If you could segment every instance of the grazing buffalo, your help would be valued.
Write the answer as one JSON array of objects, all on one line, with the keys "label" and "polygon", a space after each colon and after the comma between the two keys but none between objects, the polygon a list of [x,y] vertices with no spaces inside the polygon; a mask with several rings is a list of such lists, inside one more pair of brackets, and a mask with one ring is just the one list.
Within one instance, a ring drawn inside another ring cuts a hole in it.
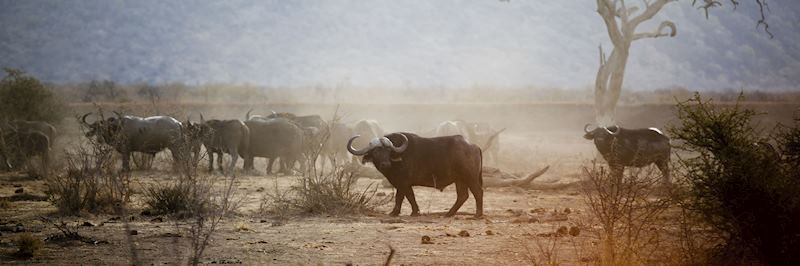
[{"label": "grazing buffalo", "polygon": [[352,137],[348,142],[347,147],[348,151],[354,155],[363,156],[362,163],[371,162],[387,179],[396,190],[395,205],[390,215],[394,216],[399,215],[403,199],[408,199],[412,207],[412,216],[419,215],[419,210],[412,187],[417,186],[433,187],[442,190],[449,185],[455,183],[457,192],[457,200],[445,216],[453,216],[469,197],[468,191],[472,192],[476,202],[476,217],[481,217],[483,213],[482,155],[479,147],[469,143],[461,136],[451,136],[426,138],[410,133],[394,133],[385,136],[372,139],[367,146],[359,149],[354,148],[352,144],[359,136]]},{"label": "grazing buffalo", "polygon": [[505,129],[496,130],[487,123],[467,123],[467,132],[471,135],[470,138],[471,143],[478,145],[484,152],[488,158],[490,158],[494,165],[498,165],[499,160],[498,156],[500,149],[500,135]]},{"label": "grazing buffalo", "polygon": [[245,156],[244,166],[245,170],[250,170],[254,168],[253,163],[255,157],[263,157],[269,160],[267,165],[266,174],[271,174],[272,170],[272,166],[276,158],[281,158],[282,167],[281,172],[287,174],[291,174],[291,169],[298,160],[303,168],[304,166],[303,156],[304,132],[295,122],[288,119],[282,118],[271,118],[269,119],[253,119],[245,121],[244,123],[250,131],[249,147]]},{"label": "grazing buffalo", "polygon": [[437,126],[436,131],[436,136],[448,136],[461,135],[467,142],[471,142],[471,135],[467,130],[466,124],[461,121],[444,121]]},{"label": "grazing buffalo", "polygon": [[[9,122],[7,121],[0,124],[0,135],[6,135],[4,140],[0,139],[0,144],[7,147],[0,147],[0,166],[7,167],[10,169],[16,165],[21,165],[31,157],[36,156],[41,156],[43,165],[46,172],[49,161],[49,153],[53,146],[56,136],[56,128],[52,125],[43,121],[28,121],[19,120]],[[39,146],[44,143],[48,144],[46,148]]]},{"label": "grazing buffalo", "polygon": [[228,167],[229,174],[234,175],[234,169],[240,155],[245,158],[250,140],[250,130],[241,120],[219,120],[215,119],[209,120],[205,120],[201,114],[201,123],[195,126],[199,128],[197,135],[206,149],[209,161],[209,172],[213,172],[214,168],[214,154],[217,154],[218,167],[224,174],[223,159],[223,154],[226,153],[231,156],[231,161]]},{"label": "grazing buffalo", "polygon": [[487,157],[491,158],[495,165],[497,165],[497,157],[500,149],[499,138],[499,134],[506,129],[494,130],[492,127],[485,123],[473,123],[460,120],[455,120],[453,121],[443,121],[436,129],[436,136],[441,136],[462,135],[466,141],[477,145],[485,152]]},{"label": "grazing buffalo", "polygon": [[0,164],[8,169],[15,167],[9,161],[10,158],[21,159],[19,163],[23,163],[32,157],[37,156],[41,157],[42,167],[46,176],[49,171],[49,158],[52,145],[50,137],[44,133],[34,128],[22,127],[16,126],[25,124],[13,123],[0,127]]},{"label": "grazing buffalo", "polygon": [[132,152],[139,152],[148,154],[152,156],[165,149],[169,149],[176,163],[180,163],[187,158],[189,148],[183,133],[183,126],[181,122],[171,117],[165,116],[155,116],[145,118],[120,114],[115,112],[116,116],[90,123],[85,121],[90,112],[81,117],[81,123],[87,127],[86,138],[96,137],[98,142],[110,145],[122,155],[123,171],[130,171],[130,156]]},{"label": "grazing buffalo", "polygon": [[[349,138],[354,135],[353,130],[344,123],[332,122],[330,124],[330,133],[322,150],[322,154],[326,156],[330,161],[333,166],[336,162],[343,163],[347,161],[348,154],[345,146]],[[322,163],[324,164],[324,159]]]},{"label": "grazing buffalo", "polygon": [[654,163],[662,173],[663,178],[662,181],[666,184],[670,183],[670,171],[669,166],[671,145],[669,138],[656,128],[638,129],[626,129],[618,126],[602,127],[598,127],[593,130],[589,130],[590,123],[584,126],[585,133],[584,138],[594,141],[596,148],[608,163],[613,176],[621,177],[625,166],[638,167],[643,167]]}]

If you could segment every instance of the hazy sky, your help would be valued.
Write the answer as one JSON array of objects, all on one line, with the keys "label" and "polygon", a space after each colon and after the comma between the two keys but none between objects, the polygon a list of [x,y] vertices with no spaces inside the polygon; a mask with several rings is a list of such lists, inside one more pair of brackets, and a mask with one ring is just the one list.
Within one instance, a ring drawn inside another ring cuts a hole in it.
[{"label": "hazy sky", "polygon": [[[598,63],[598,44],[610,49],[609,41],[593,0],[513,0],[509,3],[492,0],[427,0],[207,1],[78,1],[0,0],[0,65],[22,68],[45,80],[55,82],[111,79],[120,82],[229,82],[279,86],[335,86],[340,85],[410,87],[535,86],[546,87],[585,88],[592,85]],[[742,4],[735,12],[728,6],[714,10],[708,20],[686,0],[666,6],[658,17],[640,29],[651,29],[663,19],[669,18],[678,24],[678,37],[641,40],[633,44],[624,87],[639,89],[685,86],[694,89],[796,89],[800,79],[800,0],[770,0],[769,20],[774,40],[755,28],[756,9],[751,0],[741,0]]]}]

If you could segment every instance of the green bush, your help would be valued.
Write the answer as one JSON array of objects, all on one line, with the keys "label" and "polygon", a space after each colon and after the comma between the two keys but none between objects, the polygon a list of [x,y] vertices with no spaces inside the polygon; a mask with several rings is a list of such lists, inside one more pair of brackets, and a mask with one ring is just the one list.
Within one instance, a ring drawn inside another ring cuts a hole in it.
[{"label": "green bush", "polygon": [[[682,158],[680,163],[684,167],[689,189],[685,207],[698,215],[720,241],[720,245],[714,250],[712,260],[725,264],[734,264],[759,262],[770,265],[785,265],[800,261],[800,192],[800,180],[797,173],[800,169],[796,156],[800,150],[800,128],[797,123],[791,127],[784,126],[770,134],[753,126],[753,117],[757,115],[754,111],[741,108],[738,104],[732,107],[715,106],[709,101],[703,101],[698,94],[693,99],[678,104],[679,125],[670,129],[672,135],[681,142],[677,147],[697,156]],[[769,143],[778,143],[776,147]]]},{"label": "green bush", "polygon": [[52,91],[35,78],[26,74],[20,70],[5,68],[6,76],[0,82],[0,119],[17,120],[27,120],[44,121],[52,123],[57,123],[61,121],[64,116],[63,113],[64,106],[61,100],[54,95]]}]

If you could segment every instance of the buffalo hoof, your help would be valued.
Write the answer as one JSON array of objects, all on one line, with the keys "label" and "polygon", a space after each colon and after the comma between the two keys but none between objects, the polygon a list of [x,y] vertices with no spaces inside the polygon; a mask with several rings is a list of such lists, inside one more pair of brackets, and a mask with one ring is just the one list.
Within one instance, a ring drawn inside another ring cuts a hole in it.
[{"label": "buffalo hoof", "polygon": [[399,211],[395,212],[393,211],[388,214],[388,215],[392,217],[396,217],[399,216],[400,211],[399,213]]},{"label": "buffalo hoof", "polygon": [[413,212],[409,215],[415,217],[417,216],[420,216],[420,213],[418,212]]}]

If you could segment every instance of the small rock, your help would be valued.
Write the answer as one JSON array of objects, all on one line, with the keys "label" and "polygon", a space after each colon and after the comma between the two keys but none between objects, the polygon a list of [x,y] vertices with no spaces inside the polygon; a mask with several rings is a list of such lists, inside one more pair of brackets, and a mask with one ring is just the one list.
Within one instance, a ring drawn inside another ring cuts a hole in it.
[{"label": "small rock", "polygon": [[470,235],[468,231],[464,230],[461,231],[457,234],[462,237],[469,237]]},{"label": "small rock", "polygon": [[23,188],[19,188],[15,190],[14,193],[16,194],[20,194],[24,192],[24,189]]},{"label": "small rock", "polygon": [[93,227],[96,225],[88,221],[86,221],[82,224],[81,225],[81,226],[88,227]]},{"label": "small rock", "polygon": [[574,226],[570,228],[569,233],[570,235],[574,237],[579,235],[581,231],[579,227],[575,226]]},{"label": "small rock", "polygon": [[263,192],[265,189],[262,187],[260,187],[256,189],[256,192]]},{"label": "small rock", "polygon": [[146,209],[147,210],[143,210],[140,214],[143,216],[150,216],[152,215],[151,211]]},{"label": "small rock", "polygon": [[263,219],[258,222],[262,223],[266,223],[268,221],[264,219]]},{"label": "small rock", "polygon": [[381,197],[386,196],[386,193],[384,192],[380,192],[376,193],[376,195],[377,196]]},{"label": "small rock", "polygon": [[566,226],[562,226],[557,229],[556,234],[560,236],[564,236],[568,234],[568,228]]},{"label": "small rock", "polygon": [[163,218],[161,217],[157,217],[152,219],[149,221],[152,223],[158,223],[163,222]]},{"label": "small rock", "polygon": [[494,232],[491,230],[486,230],[486,235],[494,235]]},{"label": "small rock", "polygon": [[19,184],[13,184],[13,187],[18,188],[23,186]]},{"label": "small rock", "polygon": [[426,235],[424,235],[423,237],[422,235],[421,242],[423,244],[434,244],[431,238],[432,237],[430,237]]},{"label": "small rock", "polygon": [[136,230],[130,230],[129,233],[131,235],[138,235],[138,231]]},{"label": "small rock", "polygon": [[566,214],[569,214],[573,211],[569,208],[565,208],[563,212]]}]

